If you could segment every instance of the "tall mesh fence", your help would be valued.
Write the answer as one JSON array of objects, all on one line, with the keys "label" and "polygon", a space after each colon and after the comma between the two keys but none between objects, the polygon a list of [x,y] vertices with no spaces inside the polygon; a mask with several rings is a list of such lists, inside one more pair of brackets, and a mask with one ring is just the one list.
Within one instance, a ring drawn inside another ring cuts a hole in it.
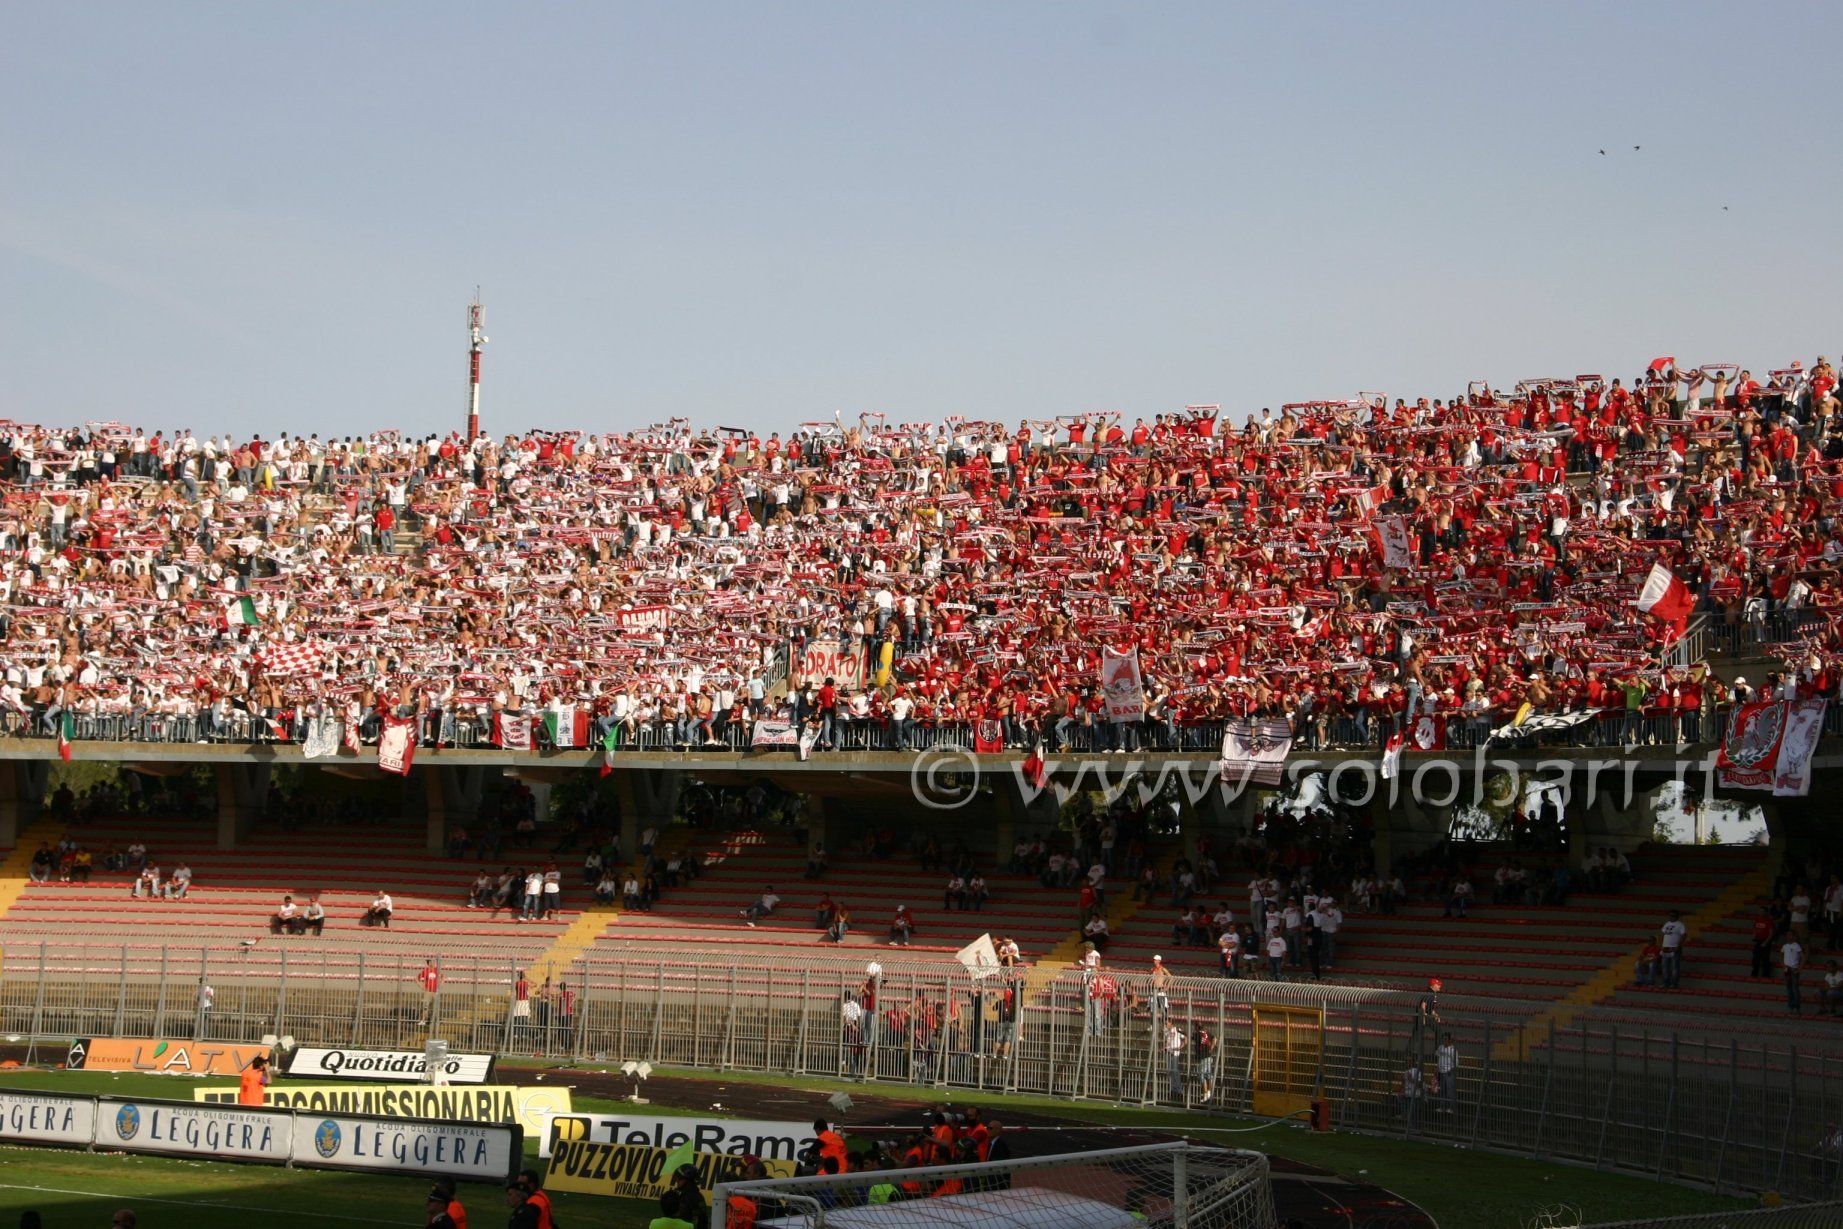
[{"label": "tall mesh fence", "polygon": [[[918,953],[881,952],[875,975],[861,958],[815,957],[779,964],[740,951],[730,961],[587,956],[529,976],[569,981],[574,1001],[537,999],[527,1016],[512,1014],[515,962],[469,953],[436,957],[443,976],[434,995],[418,983],[421,959],[317,948],[201,948],[10,943],[0,964],[0,1034],[31,1042],[38,1060],[57,1061],[72,1038],[123,1036],[253,1043],[269,1033],[317,1046],[416,1050],[433,1035],[457,1051],[734,1071],[1302,1117],[1318,1102],[1337,1128],[1549,1157],[1733,1191],[1777,1191],[1801,1200],[1843,1199],[1843,1051],[1826,1039],[1779,1045],[1644,1028],[1592,1015],[1551,1031],[1505,1003],[1478,999],[1437,1000],[1375,988],[1204,978],[1149,979],[1114,973],[1110,994],[1076,971],[1038,969],[974,980],[961,965]],[[201,981],[214,989],[209,1009],[200,1004]]]}]

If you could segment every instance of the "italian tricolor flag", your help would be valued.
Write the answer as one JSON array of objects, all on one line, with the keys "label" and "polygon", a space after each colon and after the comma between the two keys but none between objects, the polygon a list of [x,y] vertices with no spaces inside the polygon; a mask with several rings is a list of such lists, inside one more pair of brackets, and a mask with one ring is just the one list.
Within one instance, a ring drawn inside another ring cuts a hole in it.
[{"label": "italian tricolor flag", "polygon": [[245,597],[231,601],[226,605],[224,615],[226,628],[240,626],[252,626],[257,624],[258,620],[255,604],[251,598]]},{"label": "italian tricolor flag", "polygon": [[587,746],[588,741],[589,723],[589,709],[570,705],[559,705],[545,712],[544,720],[546,732],[553,748],[575,748]]},{"label": "italian tricolor flag", "polygon": [[69,762],[71,758],[71,741],[70,736],[73,730],[73,717],[68,711],[60,715],[58,729],[58,749],[61,761]]}]

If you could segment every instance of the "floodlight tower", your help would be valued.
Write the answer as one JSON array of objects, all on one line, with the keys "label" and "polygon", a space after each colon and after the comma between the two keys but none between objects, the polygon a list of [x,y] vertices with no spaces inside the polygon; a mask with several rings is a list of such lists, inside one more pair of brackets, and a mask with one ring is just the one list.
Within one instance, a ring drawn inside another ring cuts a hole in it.
[{"label": "floodlight tower", "polygon": [[468,326],[470,338],[470,368],[466,441],[469,445],[479,434],[480,377],[482,348],[489,342],[483,331],[484,321],[484,309],[477,287],[475,297],[468,309]]}]

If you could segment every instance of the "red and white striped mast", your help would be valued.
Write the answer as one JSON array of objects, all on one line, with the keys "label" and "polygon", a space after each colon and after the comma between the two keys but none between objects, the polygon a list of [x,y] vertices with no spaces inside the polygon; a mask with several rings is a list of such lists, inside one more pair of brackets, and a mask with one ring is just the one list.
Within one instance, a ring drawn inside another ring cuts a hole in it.
[{"label": "red and white striped mast", "polygon": [[470,368],[466,441],[470,446],[479,434],[480,377],[482,349],[488,340],[483,331],[484,321],[484,308],[477,288],[475,297],[468,309],[468,325],[470,337]]}]

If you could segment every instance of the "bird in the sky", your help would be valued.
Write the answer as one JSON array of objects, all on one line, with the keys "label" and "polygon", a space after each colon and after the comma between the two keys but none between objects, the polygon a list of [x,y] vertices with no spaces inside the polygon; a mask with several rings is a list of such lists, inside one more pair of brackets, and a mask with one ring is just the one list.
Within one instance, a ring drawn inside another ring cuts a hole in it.
[{"label": "bird in the sky", "polygon": [[1729,207],[1724,205],[1723,208],[1722,206],[1723,211],[1729,211]]},{"label": "bird in the sky", "polygon": [[1602,156],[1605,156],[1606,152],[1604,149],[1600,149],[1598,153]]},{"label": "bird in the sky", "polygon": [[1632,146],[1635,152],[1641,149],[1641,146],[1637,145]]}]

